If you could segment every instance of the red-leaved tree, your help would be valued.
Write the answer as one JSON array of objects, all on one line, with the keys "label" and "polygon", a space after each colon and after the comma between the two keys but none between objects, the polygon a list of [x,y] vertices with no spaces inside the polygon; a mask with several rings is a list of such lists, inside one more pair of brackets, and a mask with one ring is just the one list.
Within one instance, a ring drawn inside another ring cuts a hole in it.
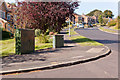
[{"label": "red-leaved tree", "polygon": [[18,28],[27,28],[36,29],[40,29],[42,33],[45,33],[47,29],[51,30],[51,31],[55,30],[53,31],[59,32],[64,26],[65,20],[66,22],[66,17],[72,16],[72,13],[73,15],[75,9],[79,6],[78,3],[79,2],[18,2],[18,6],[17,4],[16,9],[12,10],[12,13],[14,13],[14,23],[17,27]]}]

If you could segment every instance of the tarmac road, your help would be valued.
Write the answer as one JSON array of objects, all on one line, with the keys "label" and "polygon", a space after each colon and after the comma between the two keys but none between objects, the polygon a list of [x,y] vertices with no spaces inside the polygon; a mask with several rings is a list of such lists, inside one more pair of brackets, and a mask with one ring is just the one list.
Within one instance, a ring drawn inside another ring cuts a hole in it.
[{"label": "tarmac road", "polygon": [[5,78],[118,78],[118,35],[114,34],[112,34],[104,32],[101,31],[96,28],[91,28],[87,29],[84,29],[76,30],[79,34],[94,40],[104,44],[110,48],[111,48],[112,52],[111,54],[103,58],[99,59],[95,61],[90,62],[82,64],[75,65],[66,67],[64,67],[56,69],[41,71],[25,73],[10,75],[6,75],[2,77]]}]

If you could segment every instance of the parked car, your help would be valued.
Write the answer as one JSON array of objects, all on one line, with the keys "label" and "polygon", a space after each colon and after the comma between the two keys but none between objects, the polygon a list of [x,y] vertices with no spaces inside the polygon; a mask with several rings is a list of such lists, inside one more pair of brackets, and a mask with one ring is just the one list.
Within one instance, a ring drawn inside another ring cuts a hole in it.
[{"label": "parked car", "polygon": [[83,24],[79,24],[78,28],[84,28],[84,25]]}]

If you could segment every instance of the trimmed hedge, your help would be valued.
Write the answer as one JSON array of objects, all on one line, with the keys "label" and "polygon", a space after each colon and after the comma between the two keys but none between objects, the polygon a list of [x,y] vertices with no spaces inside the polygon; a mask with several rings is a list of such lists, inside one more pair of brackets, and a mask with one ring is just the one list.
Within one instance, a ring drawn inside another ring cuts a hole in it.
[{"label": "trimmed hedge", "polygon": [[2,39],[10,38],[11,34],[11,33],[6,31],[2,31]]}]

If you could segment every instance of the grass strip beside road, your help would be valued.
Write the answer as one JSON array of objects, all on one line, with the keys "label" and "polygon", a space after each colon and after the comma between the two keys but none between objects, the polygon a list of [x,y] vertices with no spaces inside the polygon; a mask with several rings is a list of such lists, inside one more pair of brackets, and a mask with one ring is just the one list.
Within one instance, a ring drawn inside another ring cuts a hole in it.
[{"label": "grass strip beside road", "polygon": [[116,33],[118,32],[108,29],[107,29],[103,27],[102,27],[98,29],[100,29],[100,30],[108,32]]},{"label": "grass strip beside road", "polygon": [[69,37],[69,39],[76,43],[77,43],[83,46],[104,46],[104,45],[100,43],[93,40],[87,38],[83,36],[71,36],[73,37]]},{"label": "grass strip beside road", "polygon": [[[73,30],[76,28],[71,28],[70,31],[70,35],[76,35],[78,33]],[[69,29],[67,34],[68,36],[69,34]]]},{"label": "grass strip beside road", "polygon": [[[15,39],[10,39],[6,40],[0,40],[0,43],[3,45],[0,45],[0,48],[2,55],[0,55],[1,56],[7,56],[15,54]],[[52,48],[52,43],[39,43],[37,37],[35,39],[35,50],[45,49],[48,48]]]},{"label": "grass strip beside road", "polygon": [[[104,46],[104,44],[100,43],[85,37],[80,35],[75,35],[78,34],[78,33],[73,30],[76,28],[72,28],[71,31],[71,37],[67,37],[74,42],[79,44],[83,46]],[[72,36],[73,35],[75,36]]]}]

